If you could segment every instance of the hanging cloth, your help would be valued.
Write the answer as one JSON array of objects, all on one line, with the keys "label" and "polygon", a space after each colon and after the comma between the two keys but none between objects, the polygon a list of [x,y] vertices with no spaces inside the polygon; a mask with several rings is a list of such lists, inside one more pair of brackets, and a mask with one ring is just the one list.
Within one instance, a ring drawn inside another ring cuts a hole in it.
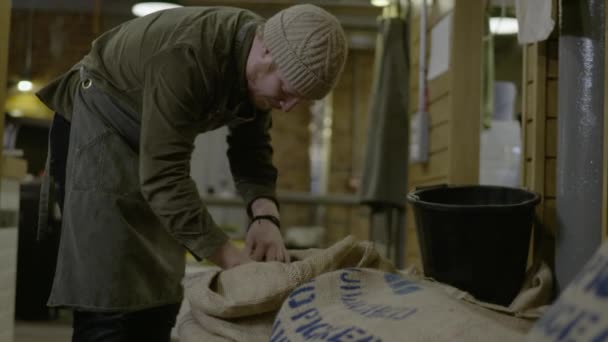
[{"label": "hanging cloth", "polygon": [[362,183],[359,194],[362,203],[374,206],[389,206],[402,207],[405,203],[407,187],[409,132],[408,97],[409,74],[408,45],[408,28],[406,22],[401,18],[381,18],[380,23],[379,34],[376,53],[374,79],[372,90],[372,101],[370,109],[368,139],[363,168]]}]

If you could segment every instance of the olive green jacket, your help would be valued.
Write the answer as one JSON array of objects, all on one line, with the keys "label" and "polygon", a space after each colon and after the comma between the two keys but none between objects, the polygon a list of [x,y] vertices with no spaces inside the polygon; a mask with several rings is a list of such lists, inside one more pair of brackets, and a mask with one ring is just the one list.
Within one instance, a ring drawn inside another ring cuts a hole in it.
[{"label": "olive green jacket", "polygon": [[[206,258],[227,240],[227,236],[214,222],[201,199],[191,178],[189,165],[195,137],[199,134],[227,125],[230,130],[227,153],[236,187],[248,205],[256,198],[265,197],[274,200],[277,171],[271,162],[272,152],[268,130],[271,124],[270,113],[257,111],[249,99],[246,75],[246,63],[256,29],[263,19],[249,11],[233,8],[186,7],[157,13],[129,21],[105,33],[93,42],[91,50],[75,67],[40,91],[37,95],[46,105],[70,120],[80,110],[73,106],[75,97],[82,83],[80,70],[86,70],[96,87],[133,115],[134,127],[114,127],[127,141],[130,136],[135,136],[139,162],[138,182],[144,199],[167,231],[183,246],[199,259]],[[128,308],[133,305],[118,302],[107,304],[115,308]],[[89,300],[83,298],[84,307],[97,306]],[[62,306],[62,298],[56,298],[55,303]],[[103,108],[91,112],[106,113]],[[78,307],[81,303],[66,303]],[[71,135],[78,134],[73,127]]]}]

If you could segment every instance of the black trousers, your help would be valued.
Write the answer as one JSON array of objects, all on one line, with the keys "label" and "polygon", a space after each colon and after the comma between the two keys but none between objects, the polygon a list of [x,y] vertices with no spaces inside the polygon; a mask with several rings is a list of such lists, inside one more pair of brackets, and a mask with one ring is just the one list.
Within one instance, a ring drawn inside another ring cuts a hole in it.
[{"label": "black trousers", "polygon": [[175,325],[176,317],[180,307],[178,303],[164,306],[132,312],[100,312],[74,311],[73,330],[72,342],[133,342],[137,341],[156,342],[169,342],[172,327]]}]

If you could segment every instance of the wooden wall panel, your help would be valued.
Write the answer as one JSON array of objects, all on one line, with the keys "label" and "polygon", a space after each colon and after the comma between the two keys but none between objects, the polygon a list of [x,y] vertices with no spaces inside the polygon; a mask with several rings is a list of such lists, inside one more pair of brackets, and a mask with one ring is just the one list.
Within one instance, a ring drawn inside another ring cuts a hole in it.
[{"label": "wooden wall panel", "polygon": [[556,78],[551,78],[553,79],[548,79],[546,89],[547,94],[551,94],[546,97],[546,116],[550,118],[557,118],[558,114],[558,82]]},{"label": "wooden wall panel", "polygon": [[558,37],[548,40],[546,45],[547,51],[547,79],[557,79],[558,75]]},{"label": "wooden wall panel", "polygon": [[[536,142],[532,139],[525,139],[523,143],[524,143],[524,156],[525,156],[531,159],[534,153],[535,143]],[[533,132],[535,129],[536,122],[531,119],[527,119],[525,122],[525,126],[524,130],[527,132]]]},{"label": "wooden wall panel", "polygon": [[444,150],[448,149],[450,137],[449,126],[447,122],[443,122],[433,126],[430,129],[430,137],[429,150],[431,154],[435,154]]},{"label": "wooden wall panel", "polygon": [[481,126],[482,90],[483,40],[485,8],[475,1],[457,1],[452,16],[452,30],[450,68],[451,66],[450,87],[451,108],[450,133],[451,141],[449,151],[449,163],[448,182],[454,184],[477,184],[479,179],[480,132]]},{"label": "wooden wall panel", "polygon": [[450,78],[451,74],[449,71],[445,73],[432,80],[428,84],[428,89],[429,103],[432,104],[442,98],[449,94],[450,90]]},{"label": "wooden wall panel", "polygon": [[[524,62],[523,79],[527,81],[524,88],[523,115],[524,162],[523,169],[524,186],[540,194],[543,200],[537,208],[537,214],[540,224],[536,227],[534,235],[533,254],[546,261],[549,265],[553,267],[554,251],[554,237],[556,222],[555,198],[556,194],[557,123],[558,107],[558,35],[555,31],[547,41],[526,45],[524,49]],[[557,9],[557,4],[555,0],[554,4]]]},{"label": "wooden wall panel", "polygon": [[556,202],[555,198],[546,198],[544,202],[544,215],[543,219],[545,226],[550,234],[554,236],[557,225]]},{"label": "wooden wall panel", "polygon": [[449,161],[449,150],[444,150],[436,153],[431,153],[429,156],[429,161],[423,164],[419,163],[411,166],[409,176],[411,185],[418,184],[434,179],[447,177]]},{"label": "wooden wall panel", "polygon": [[[427,163],[411,165],[409,169],[408,182],[410,189],[421,186],[445,183],[477,183],[479,168],[479,144],[481,119],[482,55],[482,45],[484,8],[473,2],[457,2],[453,0],[440,0],[433,3],[427,28],[429,40],[432,27],[447,15],[452,14],[452,27],[450,41],[450,70],[428,82],[428,111],[430,116],[429,139],[429,159]],[[410,64],[411,70],[409,83],[410,87],[410,116],[416,112],[419,92],[418,85],[419,17],[418,14],[412,22],[410,42],[411,46]],[[421,264],[413,212],[408,209],[406,237],[406,265]]]},{"label": "wooden wall panel", "polygon": [[547,158],[550,157],[556,158],[557,154],[557,119],[553,117],[546,117],[546,132],[545,143],[546,149],[545,153]]},{"label": "wooden wall panel", "polygon": [[[536,62],[538,58],[537,50],[535,44],[527,44],[524,48],[524,68],[532,69],[536,66]],[[523,77],[526,81],[526,84],[529,84],[535,80],[535,74],[532,72],[525,71]]]},{"label": "wooden wall panel", "polygon": [[450,121],[451,109],[451,96],[447,95],[439,99],[435,102],[429,105],[428,109],[430,117],[430,125],[435,126]]},{"label": "wooden wall panel", "polygon": [[556,198],[556,178],[557,164],[555,158],[547,158],[545,161],[545,186],[544,184],[545,192],[545,198]]}]

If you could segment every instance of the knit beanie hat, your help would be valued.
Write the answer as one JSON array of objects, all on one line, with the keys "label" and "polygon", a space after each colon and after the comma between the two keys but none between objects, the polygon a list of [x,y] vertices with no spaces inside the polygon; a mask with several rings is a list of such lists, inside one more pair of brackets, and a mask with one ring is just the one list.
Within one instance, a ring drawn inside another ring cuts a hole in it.
[{"label": "knit beanie hat", "polygon": [[347,44],[345,34],[337,19],[332,15],[319,7],[308,4],[291,6],[279,12],[270,18],[264,26],[264,40],[281,74],[292,87],[307,99],[321,99],[329,93],[336,83],[344,67],[347,54]]}]

